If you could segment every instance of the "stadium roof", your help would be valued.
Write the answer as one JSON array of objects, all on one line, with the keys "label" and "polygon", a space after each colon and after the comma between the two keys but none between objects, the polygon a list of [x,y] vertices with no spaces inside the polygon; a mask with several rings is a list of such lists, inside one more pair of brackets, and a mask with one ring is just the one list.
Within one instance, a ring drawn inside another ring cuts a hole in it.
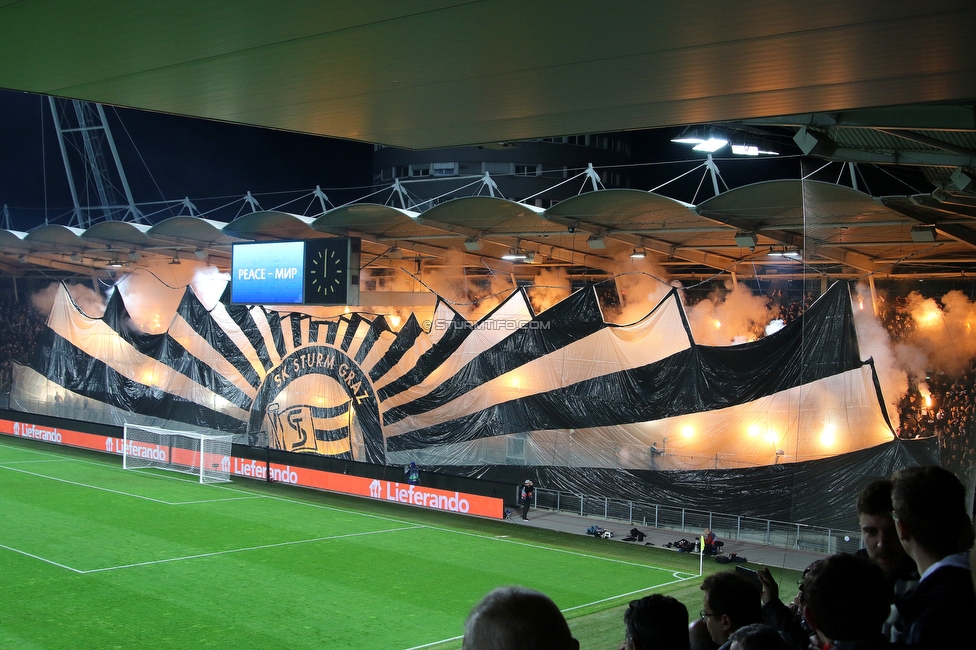
[{"label": "stadium roof", "polygon": [[0,0],[0,87],[111,104],[419,149],[510,140],[930,103],[968,101],[976,97],[976,8],[970,0],[881,0],[801,2],[740,1],[591,3],[578,0],[527,2],[515,0],[417,0],[410,2],[353,2],[176,0],[136,3],[120,0],[90,3],[63,0]]},{"label": "stadium roof", "polygon": [[[0,231],[0,270],[18,276],[36,268],[82,274],[150,260],[204,259],[227,269],[231,242],[354,234],[364,239],[364,263],[399,265],[405,257],[533,274],[540,266],[563,266],[580,275],[617,273],[638,247],[673,277],[701,277],[731,271],[799,277],[813,272],[835,277],[957,277],[972,270],[976,255],[976,110],[976,6],[969,0],[867,0],[860,2],[614,3],[427,0],[407,3],[318,3],[302,0],[238,3],[168,0],[149,3],[0,0],[0,87],[158,111],[419,149],[584,133],[696,125],[743,135],[787,132],[805,154],[832,161],[916,166],[937,186],[932,194],[877,199],[841,185],[797,179],[745,185],[693,206],[648,192],[613,190],[591,191],[544,210],[502,199],[472,196],[435,206],[421,214],[379,205],[348,205],[311,217],[259,211],[226,224],[181,216],[154,225],[106,223],[82,231],[52,224],[23,234]],[[511,265],[500,258],[513,247],[536,253],[533,263]]]},{"label": "stadium roof", "polygon": [[[654,193],[632,190],[603,190],[584,193],[545,210],[500,198],[470,197],[452,200],[420,213],[384,205],[354,204],[330,210],[315,218],[281,212],[253,212],[226,224],[193,217],[173,217],[152,226],[125,222],[100,222],[85,230],[58,225],[41,226],[26,234],[0,230],[0,268],[17,276],[31,268],[86,273],[180,260],[205,261],[228,270],[232,242],[289,240],[353,235],[363,239],[363,265],[399,268],[408,260],[426,260],[435,264],[505,272],[529,279],[543,268],[561,267],[572,275],[595,279],[645,267],[646,261],[666,269],[669,277],[691,279],[735,272],[744,277],[802,277],[813,273],[835,278],[924,278],[957,277],[973,269],[976,262],[976,223],[968,218],[944,219],[933,228],[908,215],[914,210],[924,216],[940,208],[906,198],[878,199],[844,186],[819,181],[787,180],[758,183],[734,189],[693,206]],[[502,257],[514,248],[533,255],[531,261],[509,262]],[[634,250],[646,251],[647,260],[630,259]]]}]

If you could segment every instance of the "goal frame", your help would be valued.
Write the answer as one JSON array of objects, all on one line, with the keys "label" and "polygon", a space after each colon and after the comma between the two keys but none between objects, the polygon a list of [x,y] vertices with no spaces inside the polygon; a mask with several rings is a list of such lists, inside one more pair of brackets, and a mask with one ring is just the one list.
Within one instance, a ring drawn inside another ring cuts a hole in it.
[{"label": "goal frame", "polygon": [[[123,426],[123,446],[122,450],[123,470],[153,468],[193,475],[203,484],[231,482],[229,468],[233,434],[214,434],[172,429],[126,422]],[[132,435],[138,431],[144,435]]]}]

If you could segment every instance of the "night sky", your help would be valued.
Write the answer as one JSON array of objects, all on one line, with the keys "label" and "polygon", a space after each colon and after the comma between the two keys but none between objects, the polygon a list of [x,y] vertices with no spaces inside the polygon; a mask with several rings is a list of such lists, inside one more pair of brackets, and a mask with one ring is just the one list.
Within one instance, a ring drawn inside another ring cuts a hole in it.
[{"label": "night sky", "polygon": [[[370,172],[371,145],[321,137],[106,106],[106,115],[136,203],[189,198],[203,212],[250,192],[257,194],[295,190],[311,191],[319,184],[335,205],[369,194]],[[0,90],[0,206],[7,204],[14,230],[28,230],[44,221],[46,213],[50,222],[68,223],[64,213],[73,206],[47,98],[38,95]],[[213,216],[225,220],[233,218],[240,205]],[[259,197],[262,207],[270,209],[279,198]]]},{"label": "night sky", "polygon": [[[244,209],[242,202],[231,204],[251,190],[264,209],[271,209],[320,185],[335,206],[370,194],[372,145],[349,141],[129,109],[106,107],[106,113],[136,203],[189,198],[208,217],[229,222]],[[0,90],[0,207],[8,205],[12,229],[26,231],[46,221],[69,224],[71,198],[47,98],[39,95]],[[704,155],[669,141],[683,129],[673,128],[630,133],[635,160],[652,164],[631,169],[635,189],[653,189],[705,160]],[[787,130],[767,136],[758,144],[781,152],[781,157],[761,159],[725,156],[717,161],[725,182],[732,188],[757,181],[800,177],[801,158]],[[858,167],[872,195],[929,192],[932,188],[913,170],[863,166]],[[711,194],[710,181],[702,182],[702,172],[696,172],[658,191],[686,202],[706,200]],[[816,177],[821,181],[850,183],[835,163]],[[308,199],[282,209],[301,214],[309,203]],[[806,169],[820,167],[824,161],[806,159]],[[155,222],[177,213],[173,212],[152,217]],[[895,180],[890,171],[908,180],[908,184]],[[271,197],[260,194],[294,192]],[[210,212],[219,206],[228,206],[218,212]]]}]

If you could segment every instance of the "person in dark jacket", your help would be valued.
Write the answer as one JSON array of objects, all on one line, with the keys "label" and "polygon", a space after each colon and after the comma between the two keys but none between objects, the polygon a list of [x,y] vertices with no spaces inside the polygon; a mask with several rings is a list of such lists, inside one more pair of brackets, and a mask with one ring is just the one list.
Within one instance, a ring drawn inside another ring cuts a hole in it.
[{"label": "person in dark jacket", "polygon": [[652,594],[643,598],[631,602],[624,614],[624,620],[626,631],[624,650],[690,650],[689,632],[687,627],[688,613],[686,606],[672,597],[661,594]]},{"label": "person in dark jacket", "polygon": [[892,584],[878,565],[867,558],[838,553],[812,565],[802,582],[802,611],[804,619],[823,644],[832,646],[836,650],[872,650],[890,647],[883,633],[883,625],[889,615],[893,589]]},{"label": "person in dark jacket", "polygon": [[535,650],[579,650],[579,642],[574,638],[564,617],[554,602],[542,593],[519,586],[508,586],[495,589],[484,597],[471,611],[465,623],[462,650],[520,650],[528,648]]},{"label": "person in dark jacket", "polygon": [[522,517],[523,521],[528,521],[528,517],[527,517],[534,493],[533,481],[526,479],[520,491],[520,502],[522,505]]},{"label": "person in dark jacket", "polygon": [[973,647],[972,622],[976,608],[976,594],[971,577],[968,552],[973,540],[972,524],[965,508],[965,488],[952,472],[935,466],[908,468],[895,473],[892,478],[892,493],[893,515],[902,546],[915,562],[921,577],[917,585],[896,601],[895,629],[898,641],[927,648],[956,648]]}]

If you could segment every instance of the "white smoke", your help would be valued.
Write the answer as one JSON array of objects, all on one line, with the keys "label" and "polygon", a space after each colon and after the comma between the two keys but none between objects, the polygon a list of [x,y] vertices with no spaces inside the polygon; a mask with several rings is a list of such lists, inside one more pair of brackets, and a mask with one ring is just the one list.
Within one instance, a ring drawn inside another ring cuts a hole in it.
[{"label": "white smoke", "polygon": [[771,305],[766,298],[754,294],[743,284],[732,285],[727,282],[726,291],[714,291],[705,299],[686,309],[695,342],[702,345],[725,346],[743,343],[755,340],[764,333],[767,326],[778,314],[778,308]]},{"label": "white smoke", "polygon": [[[81,311],[86,315],[93,318],[100,318],[104,313],[106,306],[106,299],[87,285],[68,282],[66,286],[67,291]],[[46,317],[50,315],[58,291],[59,283],[54,282],[31,296],[31,302],[38,311]]]},{"label": "white smoke", "polygon": [[230,274],[220,271],[216,266],[197,266],[192,279],[190,283],[195,294],[205,308],[209,310],[216,306],[228,285],[231,279]]},{"label": "white smoke", "polygon": [[888,332],[874,312],[870,290],[867,285],[859,284],[855,292],[856,298],[853,307],[854,319],[861,359],[873,358],[889,415],[895,428],[899,427],[899,418],[898,403],[908,390],[908,373],[906,369],[915,365],[919,360],[913,353],[913,347],[906,345],[894,345]]},{"label": "white smoke", "polygon": [[204,306],[209,309],[215,306],[230,279],[228,274],[220,272],[217,268],[200,263],[184,260],[179,265],[162,262],[157,264],[145,263],[124,276],[116,284],[116,288],[121,294],[131,320],[129,326],[141,332],[156,334],[167,331],[174,318],[187,286],[192,285],[193,291]]},{"label": "white smoke", "polygon": [[559,268],[551,269],[541,268],[535,278],[534,286],[527,291],[533,310],[537,315],[569,296],[572,291],[572,284],[565,270]]}]

